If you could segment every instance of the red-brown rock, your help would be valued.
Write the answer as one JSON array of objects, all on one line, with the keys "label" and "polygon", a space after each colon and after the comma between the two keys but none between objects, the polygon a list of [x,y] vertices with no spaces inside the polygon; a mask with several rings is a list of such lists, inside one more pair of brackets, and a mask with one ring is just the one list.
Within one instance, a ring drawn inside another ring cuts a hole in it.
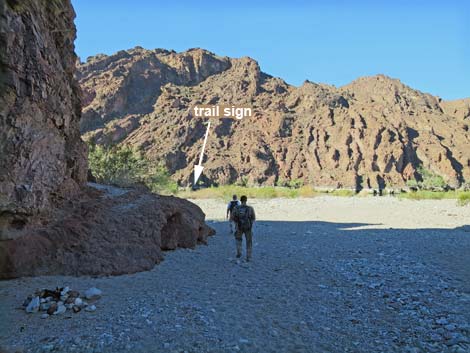
[{"label": "red-brown rock", "polygon": [[62,208],[54,211],[45,225],[27,230],[15,239],[0,242],[0,278],[52,274],[77,275],[114,275],[151,269],[157,263],[163,259],[162,250],[172,250],[178,247],[189,248],[206,243],[207,237],[215,232],[204,223],[204,214],[199,207],[185,200],[169,196],[156,196],[144,190],[131,189],[127,190],[108,187],[96,186],[105,191],[100,191],[90,188],[81,194],[78,201],[69,201],[63,204]]},{"label": "red-brown rock", "polygon": [[[255,116],[241,121],[230,119],[212,119],[213,129],[208,141],[201,180],[207,184],[244,183],[270,185],[298,179],[313,186],[364,188],[402,187],[410,178],[419,177],[418,172],[422,167],[444,177],[449,184],[457,187],[470,178],[470,100],[446,102],[437,97],[417,91],[394,79],[381,75],[361,78],[341,88],[307,82],[297,88],[261,72],[257,62],[249,58],[223,58],[201,49],[179,53],[135,48],[114,55],[93,57],[79,66],[79,82],[89,98],[84,106],[83,130],[86,138],[101,144],[118,143],[130,145],[142,150],[152,160],[165,162],[174,179],[184,186],[191,184],[194,167],[198,162],[201,145],[206,128],[202,119],[191,116],[191,108],[196,104],[217,104],[251,106],[258,112]],[[191,77],[196,71],[206,74]],[[116,100],[126,105],[115,105]]]}]

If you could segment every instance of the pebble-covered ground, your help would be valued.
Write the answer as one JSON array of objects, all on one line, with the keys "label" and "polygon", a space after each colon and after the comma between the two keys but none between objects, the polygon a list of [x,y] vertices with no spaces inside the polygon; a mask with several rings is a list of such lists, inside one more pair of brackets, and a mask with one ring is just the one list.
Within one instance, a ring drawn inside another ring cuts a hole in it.
[{"label": "pebble-covered ground", "polygon": [[[308,199],[257,201],[253,203],[260,221],[255,225],[253,262],[247,263],[234,260],[234,240],[228,233],[228,224],[222,221],[225,203],[213,200],[197,200],[218,232],[208,243],[193,250],[182,250],[166,253],[166,260],[151,271],[130,275],[102,278],[52,276],[20,279],[0,282],[0,345],[12,351],[39,352],[385,352],[470,352],[470,226],[470,207],[457,207],[454,201],[402,201],[390,198],[320,198]],[[37,288],[67,286],[80,292],[94,286],[104,292],[93,312],[66,313],[42,319],[40,313],[28,314],[21,306],[25,298]]]}]

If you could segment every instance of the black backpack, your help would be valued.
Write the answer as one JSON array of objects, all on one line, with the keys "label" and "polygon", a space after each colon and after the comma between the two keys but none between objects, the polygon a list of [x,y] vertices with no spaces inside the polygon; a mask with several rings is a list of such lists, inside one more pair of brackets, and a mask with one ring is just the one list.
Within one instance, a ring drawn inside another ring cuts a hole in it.
[{"label": "black backpack", "polygon": [[238,205],[238,201],[230,201],[229,211],[232,212],[233,212],[234,208]]},{"label": "black backpack", "polygon": [[241,205],[240,207],[239,205],[236,211],[236,219],[238,227],[241,231],[246,231],[251,230],[252,224],[250,217],[250,212],[249,207],[245,205]]}]

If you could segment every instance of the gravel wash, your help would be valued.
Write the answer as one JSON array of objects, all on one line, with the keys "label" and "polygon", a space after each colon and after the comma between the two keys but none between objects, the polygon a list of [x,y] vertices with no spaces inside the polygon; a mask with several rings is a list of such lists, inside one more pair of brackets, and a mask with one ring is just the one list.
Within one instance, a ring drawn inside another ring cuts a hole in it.
[{"label": "gravel wash", "polygon": [[[339,200],[324,198],[307,200],[281,200],[255,203],[258,219],[254,232],[253,261],[248,263],[234,259],[235,241],[228,231],[228,223],[216,219],[223,214],[224,202],[197,201],[211,220],[209,224],[217,230],[217,235],[209,239],[209,246],[200,246],[193,250],[179,250],[165,253],[165,261],[150,271],[135,274],[101,278],[54,276],[26,278],[0,282],[0,346],[8,351],[33,352],[321,352],[470,352],[470,232],[467,226],[444,227],[446,217],[450,217],[453,226],[456,216],[447,216],[451,204],[438,201],[419,204],[421,214],[441,213],[444,218],[430,217],[426,228],[400,228],[398,211],[402,210],[404,219],[409,217],[410,202],[383,201],[383,215],[393,212],[397,221],[390,225],[374,227],[371,219],[361,211],[379,201],[356,201],[357,218],[353,207],[348,219],[357,221],[344,222],[345,215],[338,215],[337,222],[312,210],[325,207],[334,207]],[[68,313],[41,319],[39,314],[27,314],[21,306],[25,298],[37,288],[53,288],[57,286],[73,288],[80,291],[97,286],[103,293],[94,312]],[[469,207],[453,210],[462,225],[470,211]],[[286,213],[298,215],[287,220]]]}]

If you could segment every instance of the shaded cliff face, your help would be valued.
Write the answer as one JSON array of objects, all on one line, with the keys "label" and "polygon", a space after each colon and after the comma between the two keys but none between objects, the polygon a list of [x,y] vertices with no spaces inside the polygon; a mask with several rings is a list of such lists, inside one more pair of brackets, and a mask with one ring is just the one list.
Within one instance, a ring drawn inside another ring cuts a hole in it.
[{"label": "shaded cliff face", "polygon": [[341,88],[307,82],[299,87],[290,86],[280,79],[262,73],[256,61],[249,58],[222,58],[202,49],[195,49],[180,53],[135,48],[109,56],[102,55],[91,58],[79,67],[79,79],[84,91],[84,120],[82,126],[86,138],[102,144],[129,144],[138,148],[156,161],[164,160],[173,176],[181,185],[190,184],[193,167],[197,162],[205,129],[202,119],[191,117],[191,107],[196,104],[235,104],[252,106],[257,112],[255,116],[241,121],[222,119],[213,121],[214,128],[209,138],[202,179],[208,184],[241,182],[245,177],[252,184],[273,184],[282,180],[300,179],[317,186],[365,188],[404,185],[408,179],[418,177],[417,170],[420,165],[442,176],[452,185],[457,186],[465,180],[470,180],[470,122],[468,100],[444,102],[439,98],[414,90],[397,80],[381,75],[361,78]]},{"label": "shaded cliff face", "polygon": [[86,147],[80,137],[79,128],[80,111],[79,88],[73,77],[77,58],[74,52],[75,28],[73,22],[75,15],[69,1],[26,0],[22,1],[0,1],[0,91],[0,235],[6,236],[8,230],[22,228],[30,216],[46,211],[63,197],[73,197],[86,180],[87,163],[86,158]]}]

